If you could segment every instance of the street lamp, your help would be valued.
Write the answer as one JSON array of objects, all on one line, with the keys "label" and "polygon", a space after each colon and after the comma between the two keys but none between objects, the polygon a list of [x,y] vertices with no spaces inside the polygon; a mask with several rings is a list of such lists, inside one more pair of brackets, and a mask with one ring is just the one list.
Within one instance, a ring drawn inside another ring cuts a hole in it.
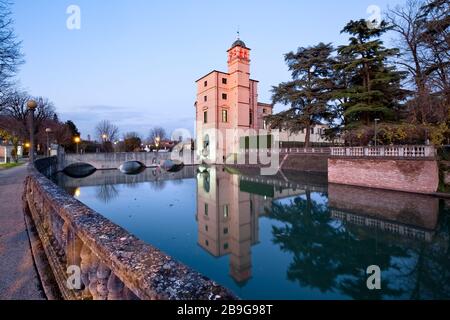
[{"label": "street lamp", "polygon": [[46,128],[45,132],[46,130],[47,142],[47,157],[51,156],[50,155],[50,149],[49,138],[49,134],[53,132],[52,131],[51,128]]},{"label": "street lamp", "polygon": [[377,147],[378,143],[377,139],[378,133],[378,127],[377,125],[380,120],[381,119],[376,118],[378,119],[375,119],[375,147]]},{"label": "street lamp", "polygon": [[102,137],[103,141],[106,142],[108,138],[109,137],[105,134],[103,134]]},{"label": "street lamp", "polygon": [[27,107],[30,113],[30,160],[33,165],[34,163],[34,147],[35,149],[34,142],[34,111],[36,110],[37,106],[37,102],[33,100],[29,100],[27,103]]},{"label": "street lamp", "polygon": [[79,152],[79,143],[81,142],[81,138],[80,137],[76,137],[75,136],[74,141],[76,144],[76,154],[80,153]]}]

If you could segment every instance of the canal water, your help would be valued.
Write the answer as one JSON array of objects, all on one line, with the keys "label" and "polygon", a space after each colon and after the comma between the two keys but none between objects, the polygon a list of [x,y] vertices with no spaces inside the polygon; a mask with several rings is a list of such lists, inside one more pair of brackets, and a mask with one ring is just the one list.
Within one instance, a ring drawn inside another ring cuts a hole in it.
[{"label": "canal water", "polygon": [[[258,176],[254,173],[219,167],[203,168],[187,167],[176,173],[166,173],[156,169],[147,169],[138,175],[126,175],[118,171],[98,171],[86,178],[73,178],[60,174],[54,177],[55,182],[82,202],[148,243],[159,248],[171,256],[228,288],[244,299],[450,299],[450,203],[433,197],[411,194],[327,184],[326,176],[285,172],[273,177]],[[375,265],[381,270],[381,290],[369,290],[367,268]]]}]

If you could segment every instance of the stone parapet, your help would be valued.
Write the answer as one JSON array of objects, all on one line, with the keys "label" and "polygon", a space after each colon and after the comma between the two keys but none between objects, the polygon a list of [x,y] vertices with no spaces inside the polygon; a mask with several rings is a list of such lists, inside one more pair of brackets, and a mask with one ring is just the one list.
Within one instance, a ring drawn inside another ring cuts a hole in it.
[{"label": "stone parapet", "polygon": [[[57,161],[50,159],[41,159],[36,162],[36,168],[30,165],[29,174],[25,184],[24,203],[32,218],[61,292],[65,299],[126,300],[132,299],[155,300],[224,300],[237,299],[233,293],[170,257],[154,247],[145,243],[96,212],[87,207],[54,184],[35,168],[43,172],[56,171]],[[82,284],[79,288],[68,287],[68,278],[75,281],[69,283],[76,284],[77,270]]]}]

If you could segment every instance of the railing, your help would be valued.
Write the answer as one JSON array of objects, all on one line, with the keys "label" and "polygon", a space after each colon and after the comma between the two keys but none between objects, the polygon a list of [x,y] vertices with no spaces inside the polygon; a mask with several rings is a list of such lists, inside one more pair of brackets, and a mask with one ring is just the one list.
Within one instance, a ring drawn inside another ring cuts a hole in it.
[{"label": "railing", "polygon": [[331,209],[331,217],[348,223],[360,226],[377,229],[391,233],[400,235],[404,237],[413,238],[423,241],[427,241],[428,242],[432,241],[435,232],[424,229],[406,225],[398,223],[391,221],[358,215],[350,213],[335,209]]},{"label": "railing", "polygon": [[436,154],[436,149],[432,146],[381,146],[379,147],[335,147],[331,148],[331,156],[338,157],[376,157],[409,158],[435,158]]},{"label": "railing", "polygon": [[55,157],[36,161],[35,168],[30,166],[30,172],[25,185],[24,200],[25,208],[31,215],[48,261],[62,295],[65,299],[126,300],[132,299],[167,300],[219,300],[236,298],[231,292],[180,263],[157,249],[141,241],[104,217],[76,200],[46,178],[41,172],[55,172],[57,164]]},{"label": "railing", "polygon": [[280,148],[278,149],[249,149],[245,150],[245,153],[249,154],[253,153],[257,153],[268,154],[276,152],[283,154],[330,154],[331,150],[330,148]]}]

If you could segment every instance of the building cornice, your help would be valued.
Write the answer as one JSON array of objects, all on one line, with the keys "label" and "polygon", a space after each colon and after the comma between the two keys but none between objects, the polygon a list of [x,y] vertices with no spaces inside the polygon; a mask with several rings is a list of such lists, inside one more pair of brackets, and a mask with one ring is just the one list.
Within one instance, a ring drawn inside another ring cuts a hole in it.
[{"label": "building cornice", "polygon": [[224,74],[225,75],[229,75],[229,73],[223,72],[216,70],[214,70],[210,72],[202,77],[195,81],[196,83],[200,81],[205,78],[214,73]]}]

